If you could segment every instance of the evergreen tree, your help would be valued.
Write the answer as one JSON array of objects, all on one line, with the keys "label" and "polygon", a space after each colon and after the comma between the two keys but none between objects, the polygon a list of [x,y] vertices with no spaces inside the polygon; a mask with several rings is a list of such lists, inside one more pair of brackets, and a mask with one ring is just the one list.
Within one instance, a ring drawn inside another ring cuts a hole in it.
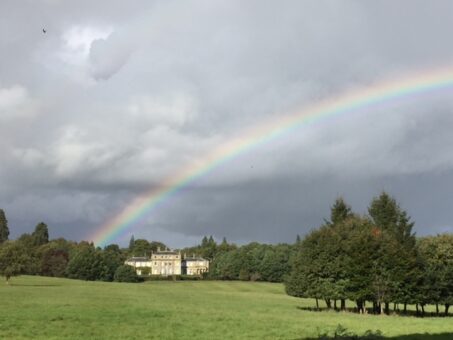
[{"label": "evergreen tree", "polygon": [[209,260],[213,260],[215,256],[217,251],[217,245],[215,241],[211,235],[208,239],[206,236],[202,239],[201,246],[201,256]]},{"label": "evergreen tree", "polygon": [[[385,192],[382,192],[379,197],[374,197],[369,207],[368,211],[375,227],[382,235],[381,253],[379,269],[382,272],[378,274],[381,281],[386,274],[386,280],[394,287],[390,289],[389,283],[387,292],[392,296],[387,296],[387,298],[405,305],[416,302],[417,289],[420,273],[420,267],[417,253],[415,235],[412,231],[414,225],[405,211],[401,209],[396,200]],[[388,312],[389,304],[385,301],[385,311]]]},{"label": "evergreen tree", "polygon": [[345,276],[347,278],[346,291],[347,298],[356,302],[358,311],[364,312],[365,301],[374,299],[373,282],[374,277],[373,272],[376,268],[376,262],[379,254],[380,234],[368,219],[359,217],[353,217],[340,224],[340,231],[342,242],[342,250],[345,257],[345,262],[343,267],[346,271]]},{"label": "evergreen tree", "polygon": [[225,237],[223,237],[222,241],[218,247],[218,252],[226,252],[230,250],[230,246],[227,241]]},{"label": "evergreen tree", "polygon": [[0,211],[0,244],[8,240],[9,232],[8,226],[8,222],[5,215],[4,211],[1,208]]},{"label": "evergreen tree", "polygon": [[34,231],[32,234],[35,246],[39,246],[45,244],[49,242],[49,237],[48,228],[46,224],[42,222],[36,226]]},{"label": "evergreen tree", "polygon": [[331,208],[331,218],[330,216],[331,222],[329,223],[335,224],[339,223],[352,216],[352,212],[350,206],[346,204],[342,197],[338,197],[340,198],[337,198],[334,204]]},{"label": "evergreen tree", "polygon": [[132,252],[134,248],[135,244],[135,240],[134,235],[132,235],[129,242],[129,251],[131,251]]},{"label": "evergreen tree", "polygon": [[374,197],[368,209],[368,212],[374,224],[380,228],[385,229],[395,229],[400,218],[400,209],[394,198],[390,197],[386,192],[382,192],[379,197]]},{"label": "evergreen tree", "polygon": [[318,300],[324,298],[321,288],[322,272],[321,274],[322,268],[318,267],[320,252],[319,243],[320,235],[319,231],[315,230],[308,234],[302,241],[294,260],[292,271],[285,280],[285,289],[287,293],[292,296],[308,298],[315,298],[317,307],[319,308]]}]

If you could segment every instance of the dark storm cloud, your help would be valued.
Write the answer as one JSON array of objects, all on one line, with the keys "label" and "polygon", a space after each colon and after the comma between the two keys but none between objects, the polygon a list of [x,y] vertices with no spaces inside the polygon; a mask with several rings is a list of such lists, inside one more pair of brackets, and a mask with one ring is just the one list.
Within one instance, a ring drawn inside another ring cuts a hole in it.
[{"label": "dark storm cloud", "polygon": [[[42,219],[48,222],[53,235],[82,240],[138,195],[246,129],[329,96],[407,74],[450,64],[453,54],[450,40],[452,3],[444,0],[431,3],[420,1],[381,2],[267,1],[152,1],[79,1],[75,3],[52,0],[44,1],[3,1],[0,5],[0,151],[2,155],[0,170],[0,206],[6,210],[13,236],[29,230]],[[343,194],[358,212],[364,213],[371,197],[385,189],[395,196],[415,219],[418,234],[452,231],[448,216],[453,168],[451,90],[434,93],[351,113],[305,127],[235,159],[189,186],[118,239],[125,243],[131,233],[181,246],[207,233],[241,242],[256,240],[267,242],[288,241],[323,222],[335,197]]]}]

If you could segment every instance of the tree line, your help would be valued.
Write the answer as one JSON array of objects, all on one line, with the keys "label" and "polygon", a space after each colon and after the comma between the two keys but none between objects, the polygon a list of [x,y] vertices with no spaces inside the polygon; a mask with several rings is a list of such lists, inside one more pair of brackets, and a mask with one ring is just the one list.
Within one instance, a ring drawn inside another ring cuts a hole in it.
[{"label": "tree line", "polygon": [[233,243],[228,243],[225,237],[219,244],[214,240],[212,236],[205,236],[199,245],[192,247],[182,249],[183,254],[197,254],[210,261],[210,268],[206,278],[216,280],[266,281],[271,282],[283,282],[285,276],[289,274],[291,270],[291,262],[296,249],[294,244],[262,244],[255,242],[240,246]]},{"label": "tree line", "polygon": [[415,304],[418,313],[423,315],[427,304],[434,304],[438,315],[440,305],[444,305],[444,312],[447,316],[450,305],[453,303],[453,235],[442,235],[416,238],[413,229],[414,224],[406,213],[391,196],[384,192],[379,197],[375,197],[371,202],[366,216],[360,216],[352,212],[351,207],[340,198],[331,206],[331,218],[317,229],[312,231],[298,244],[291,272],[286,278],[285,283],[286,291],[289,295],[315,299],[317,308],[319,308],[319,300],[323,300],[328,308],[345,309],[345,303],[347,299],[355,302],[357,311],[364,313],[368,302],[371,312],[378,314],[383,313],[389,314],[392,302],[393,309],[405,313],[409,304]]},{"label": "tree line", "polygon": [[132,267],[124,265],[125,260],[131,256],[141,256],[156,251],[158,247],[165,248],[164,244],[160,242],[151,242],[141,239],[134,240],[128,248],[121,248],[116,244],[112,244],[103,248],[95,247],[93,243],[83,241],[79,242],[69,241],[63,238],[49,240],[48,226],[42,222],[37,225],[31,234],[25,233],[15,240],[9,240],[9,227],[4,211],[0,208],[0,275],[4,276],[8,282],[10,278],[21,274],[71,278],[86,280],[139,282],[139,278]]},{"label": "tree line", "polygon": [[[61,277],[88,280],[113,281],[124,281],[135,282],[141,280],[129,266],[123,265],[126,259],[133,256],[143,256],[148,257],[157,250],[168,248],[163,242],[131,238],[127,248],[122,248],[115,243],[102,248],[96,247],[91,243],[85,241],[77,242],[69,241],[63,238],[49,240],[48,226],[44,223],[39,223],[31,234],[25,233],[15,240],[8,240],[9,230],[4,211],[0,209],[0,275],[4,275],[7,281],[14,276],[22,274]],[[198,245],[181,249],[182,254],[190,256],[194,255],[203,257],[210,261],[210,270],[203,279],[244,280],[282,282],[285,276],[289,274],[291,267],[290,263],[295,249],[295,245],[283,244],[273,245],[261,244],[254,242],[241,247],[229,242],[224,238],[219,244],[210,236],[204,236]]]},{"label": "tree line", "polygon": [[[262,244],[255,242],[239,246],[224,239],[219,243],[211,236],[205,236],[198,245],[181,249],[181,254],[202,256],[210,261],[210,269],[204,279],[284,282],[287,293],[292,296],[315,299],[316,308],[322,300],[328,308],[345,309],[346,300],[354,301],[358,312],[389,313],[391,308],[406,313],[408,304],[414,304],[420,314],[424,314],[426,304],[436,305],[436,312],[447,314],[453,302],[453,235],[449,234],[417,238],[413,230],[414,224],[408,215],[391,196],[384,192],[380,196],[373,198],[364,217],[356,214],[344,200],[339,198],[332,204],[330,217],[318,228],[310,232],[302,239],[298,236],[294,244]],[[25,233],[16,240],[9,240],[8,224],[4,211],[0,209],[0,274],[7,278],[21,274],[39,275],[91,280],[114,281],[140,281],[132,267],[124,265],[125,260],[132,256],[149,256],[158,249],[167,247],[162,242],[131,238],[129,246],[124,248],[114,244],[101,248],[85,241],[75,242],[62,238],[50,240],[47,224],[39,223],[31,234]]]}]

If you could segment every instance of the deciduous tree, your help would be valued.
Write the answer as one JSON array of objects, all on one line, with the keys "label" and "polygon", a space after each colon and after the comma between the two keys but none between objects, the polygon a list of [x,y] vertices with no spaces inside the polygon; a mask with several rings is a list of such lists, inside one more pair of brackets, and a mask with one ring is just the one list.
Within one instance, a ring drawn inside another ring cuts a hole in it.
[{"label": "deciduous tree", "polygon": [[27,264],[29,260],[29,257],[22,246],[16,241],[7,241],[0,246],[0,274],[6,278],[7,285],[11,277],[19,275],[24,273]]},{"label": "deciduous tree", "polygon": [[114,280],[117,282],[139,282],[139,278],[136,273],[135,269],[131,266],[127,265],[122,265],[117,268],[117,269],[114,276]]}]

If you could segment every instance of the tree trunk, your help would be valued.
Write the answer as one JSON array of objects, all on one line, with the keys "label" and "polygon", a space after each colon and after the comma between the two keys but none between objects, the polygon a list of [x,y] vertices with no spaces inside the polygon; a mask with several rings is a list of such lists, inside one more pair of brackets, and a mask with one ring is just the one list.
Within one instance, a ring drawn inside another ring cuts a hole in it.
[{"label": "tree trunk", "polygon": [[363,312],[363,305],[362,301],[358,300],[356,301],[357,307],[359,314],[362,314]]},{"label": "tree trunk", "polygon": [[407,303],[404,303],[404,308],[403,311],[405,315],[407,312]]},{"label": "tree trunk", "polygon": [[376,314],[380,314],[382,313],[381,302],[374,301],[373,304],[373,313]]},{"label": "tree trunk", "polygon": [[326,305],[328,309],[331,309],[331,300],[329,299],[325,299]]},{"label": "tree trunk", "polygon": [[345,301],[345,299],[341,299],[341,307],[340,307],[343,312],[346,308]]},{"label": "tree trunk", "polygon": [[425,315],[424,304],[421,304],[422,313],[422,317]]},{"label": "tree trunk", "polygon": [[416,308],[416,314],[419,315],[419,310],[418,303],[415,304]]},{"label": "tree trunk", "polygon": [[449,304],[445,304],[445,316],[448,316],[448,313],[450,305]]},{"label": "tree trunk", "polygon": [[394,303],[394,306],[393,311],[396,312],[398,307],[397,303]]},{"label": "tree trunk", "polygon": [[337,308],[337,301],[338,300],[334,299],[334,309],[336,312]]},{"label": "tree trunk", "polygon": [[440,304],[436,303],[436,314],[438,317],[439,313],[439,305]]},{"label": "tree trunk", "polygon": [[389,308],[389,303],[387,302],[385,302],[385,314],[388,315],[389,315],[389,310],[390,306]]},{"label": "tree trunk", "polygon": [[316,300],[316,309],[319,310],[319,305],[318,298],[314,299]]}]

